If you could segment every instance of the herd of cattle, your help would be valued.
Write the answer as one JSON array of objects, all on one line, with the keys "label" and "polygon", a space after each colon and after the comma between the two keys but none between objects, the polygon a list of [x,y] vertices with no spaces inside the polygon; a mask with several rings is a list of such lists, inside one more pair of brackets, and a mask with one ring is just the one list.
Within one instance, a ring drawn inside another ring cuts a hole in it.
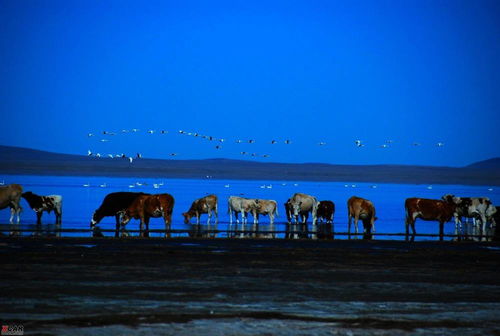
[{"label": "herd of cattle", "polygon": [[[405,202],[405,217],[406,239],[414,240],[416,234],[415,225],[416,218],[439,222],[439,238],[443,240],[445,223],[455,218],[455,236],[460,237],[474,237],[484,240],[498,234],[493,232],[500,218],[500,208],[494,206],[488,197],[458,197],[448,194],[440,200],[417,198],[408,198]],[[165,237],[170,238],[174,198],[169,194],[150,194],[134,192],[115,192],[107,195],[100,206],[93,214],[90,225],[95,237],[102,234],[97,225],[104,217],[114,216],[116,220],[115,237],[127,234],[125,226],[132,218],[140,220],[140,236],[149,237],[149,218],[163,218],[165,225]],[[335,212],[335,204],[330,200],[319,201],[316,197],[301,193],[296,193],[283,204],[287,218],[285,234],[285,238],[293,239],[297,238],[334,239],[333,219]],[[254,199],[235,196],[229,196],[228,203],[229,224],[227,232],[229,237],[244,237],[249,234],[253,237],[264,237],[259,229],[259,215],[270,217],[269,230],[264,236],[275,238],[274,220],[278,213],[278,204],[275,200]],[[15,215],[19,225],[21,209],[20,202],[23,197],[37,215],[37,226],[41,225],[42,213],[54,211],[56,218],[56,225],[62,225],[62,195],[39,196],[31,192],[23,192],[23,188],[18,183],[0,187],[0,210],[9,207],[11,211],[10,223],[13,224]],[[189,224],[192,217],[196,218],[196,224],[190,234],[195,237],[202,236],[216,237],[218,221],[218,196],[209,195],[193,201],[191,206],[183,215],[185,224]],[[347,202],[348,212],[348,236],[351,237],[351,225],[354,218],[354,234],[358,236],[358,220],[363,222],[363,238],[370,239],[375,229],[376,213],[374,204],[370,201],[353,195]],[[201,231],[200,218],[202,214],[207,214],[206,228]],[[253,222],[251,229],[247,231],[248,214],[252,214]],[[312,218],[311,230],[306,225],[310,214]],[[470,226],[468,219],[473,219]]]}]

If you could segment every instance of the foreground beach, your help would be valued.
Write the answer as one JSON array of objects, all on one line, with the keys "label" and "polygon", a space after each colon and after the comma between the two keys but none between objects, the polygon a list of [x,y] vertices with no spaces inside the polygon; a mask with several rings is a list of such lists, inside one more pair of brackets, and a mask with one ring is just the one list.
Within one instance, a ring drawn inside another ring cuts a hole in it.
[{"label": "foreground beach", "polygon": [[451,335],[500,334],[500,280],[497,272],[500,258],[500,246],[495,244],[379,241],[317,241],[194,239],[20,238],[0,237],[0,257],[3,271],[0,275],[0,316],[3,324],[21,323],[26,334],[61,335],[149,334],[182,335],[204,334],[231,335],[287,335],[320,334],[382,335],[421,334]]}]

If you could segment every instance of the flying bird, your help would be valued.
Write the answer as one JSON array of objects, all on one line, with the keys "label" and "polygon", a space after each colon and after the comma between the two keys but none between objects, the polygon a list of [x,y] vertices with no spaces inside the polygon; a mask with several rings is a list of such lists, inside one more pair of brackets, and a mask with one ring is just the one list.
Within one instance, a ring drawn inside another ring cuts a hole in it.
[{"label": "flying bird", "polygon": [[435,145],[438,147],[443,147],[444,145],[444,143],[440,142],[439,142]]},{"label": "flying bird", "polygon": [[251,139],[247,141],[249,142],[247,143],[253,144],[251,143],[255,143],[255,140]]},{"label": "flying bird", "polygon": [[383,144],[379,147],[383,148],[387,148],[390,146],[387,144]]},{"label": "flying bird", "polygon": [[216,144],[215,149],[220,149],[223,147],[219,145],[217,145]]},{"label": "flying bird", "polygon": [[156,131],[153,130],[148,130],[147,133],[152,134]]},{"label": "flying bird", "polygon": [[88,156],[92,156],[92,153],[89,149],[88,152],[87,156],[88,154]]},{"label": "flying bird", "polygon": [[160,133],[163,134],[167,134],[168,132],[169,131],[161,130]]},{"label": "flying bird", "polygon": [[284,143],[287,144],[291,144],[291,140],[285,140]]},{"label": "flying bird", "polygon": [[355,140],[355,142],[356,146],[361,147],[365,146],[364,145],[361,140]]},{"label": "flying bird", "polygon": [[88,137],[91,137],[95,135],[92,133],[88,133]]},{"label": "flying bird", "polygon": [[416,146],[420,146],[421,144],[417,142],[415,142],[411,145]]},{"label": "flying bird", "polygon": [[322,146],[326,145],[326,142],[319,142],[318,145]]},{"label": "flying bird", "polygon": [[271,144],[275,144],[278,142],[275,140],[273,140],[272,139]]},{"label": "flying bird", "polygon": [[101,139],[100,142],[109,142],[109,140],[107,139]]},{"label": "flying bird", "polygon": [[137,153],[136,156],[137,160],[138,159],[142,158],[142,154],[141,153]]}]

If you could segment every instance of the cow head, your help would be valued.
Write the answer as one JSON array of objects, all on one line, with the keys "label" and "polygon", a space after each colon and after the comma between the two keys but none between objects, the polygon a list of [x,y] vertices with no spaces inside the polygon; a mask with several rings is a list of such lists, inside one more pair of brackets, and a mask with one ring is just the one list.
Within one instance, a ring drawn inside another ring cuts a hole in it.
[{"label": "cow head", "polygon": [[183,213],[182,214],[184,217],[184,224],[189,224],[190,220],[193,216],[188,212]]},{"label": "cow head", "polygon": [[292,207],[293,216],[297,217],[300,213],[301,211],[301,207],[302,201],[299,202],[291,203]]},{"label": "cow head", "polygon": [[494,216],[497,211],[496,207],[489,200],[486,200],[487,207],[485,213],[486,216],[490,221],[493,216]]},{"label": "cow head", "polygon": [[455,197],[455,196],[451,194],[447,194],[443,196],[442,195],[442,200],[448,203],[454,204],[456,205],[460,204],[462,200],[461,199],[460,197]]},{"label": "cow head", "polygon": [[94,212],[90,223],[90,227],[93,231],[97,223],[96,214],[96,212]]}]

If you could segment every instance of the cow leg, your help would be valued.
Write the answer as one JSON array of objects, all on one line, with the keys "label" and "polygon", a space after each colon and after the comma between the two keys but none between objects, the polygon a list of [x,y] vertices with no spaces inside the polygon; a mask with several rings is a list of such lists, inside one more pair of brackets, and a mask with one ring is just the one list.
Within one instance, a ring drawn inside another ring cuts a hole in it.
[{"label": "cow leg", "polygon": [[209,233],[209,236],[212,236],[212,233],[210,227],[211,211],[212,210],[208,210],[207,215],[208,219],[207,217],[207,229]]},{"label": "cow leg", "polygon": [[118,238],[119,237],[120,221],[120,217],[121,217],[119,213],[115,214],[115,219],[116,223],[115,228],[115,238]]},{"label": "cow leg", "polygon": [[254,217],[252,231],[253,233],[252,235],[255,239],[258,235],[258,214],[255,214],[254,212],[253,217]]},{"label": "cow leg", "polygon": [[444,236],[444,221],[440,220],[439,223],[439,240],[442,241],[443,241],[444,237],[443,234]]},{"label": "cow leg", "polygon": [[143,232],[141,236],[144,237],[149,237],[149,224],[150,218],[149,216],[145,216],[143,220],[145,225],[144,231]]},{"label": "cow leg", "polygon": [[56,207],[55,211],[56,219],[55,227],[56,233],[55,231],[56,237],[60,237],[61,233],[60,232],[62,221],[62,213],[61,209],[57,209]]},{"label": "cow leg", "polygon": [[41,231],[41,227],[42,221],[41,223],[41,218],[43,214],[43,211],[37,211],[36,213],[37,219],[36,228],[34,233],[32,234],[35,235],[40,235],[42,230]]},{"label": "cow leg", "polygon": [[486,218],[482,213],[481,216],[481,241],[487,241],[487,229],[486,231],[487,226],[487,222]]},{"label": "cow leg", "polygon": [[317,239],[317,219],[316,215],[313,214],[312,225],[312,231],[311,238],[313,239]]},{"label": "cow leg", "polygon": [[217,234],[218,226],[218,212],[216,207],[213,211],[215,216],[215,223],[213,227],[214,232],[213,233],[213,237],[215,238]]},{"label": "cow leg", "polygon": [[348,238],[350,241],[351,237],[351,229],[352,217],[350,213],[348,216]]},{"label": "cow leg", "polygon": [[355,239],[359,238],[358,237],[358,224],[359,218],[358,216],[354,216],[354,228],[355,232],[356,236],[355,234]]},{"label": "cow leg", "polygon": [[245,226],[247,219],[246,215],[244,211],[241,211],[241,227],[240,238],[243,238],[244,236]]},{"label": "cow leg", "polygon": [[165,234],[164,235],[165,238],[170,238],[171,236],[171,231],[170,233],[171,228],[171,224],[170,226],[171,221],[171,217],[168,213],[164,213],[163,217],[164,219]]},{"label": "cow leg", "polygon": [[408,215],[406,215],[405,220],[405,232],[406,232],[405,236],[405,240],[408,241],[409,239],[409,220]]},{"label": "cow leg", "polygon": [[411,242],[412,241],[413,242],[415,238],[416,233],[415,226],[416,219],[413,219],[410,224],[411,224],[412,234]]},{"label": "cow leg", "polygon": [[270,228],[269,228],[271,232],[271,236],[274,240],[275,236],[275,232],[274,219],[274,215],[272,212],[270,215]]},{"label": "cow leg", "polygon": [[11,214],[9,222],[10,222],[11,230],[10,235],[12,236],[21,234],[17,231],[14,231],[15,228],[18,228],[18,224],[17,226],[14,226],[14,215],[16,214],[17,208],[13,207],[11,207],[10,210]]}]

